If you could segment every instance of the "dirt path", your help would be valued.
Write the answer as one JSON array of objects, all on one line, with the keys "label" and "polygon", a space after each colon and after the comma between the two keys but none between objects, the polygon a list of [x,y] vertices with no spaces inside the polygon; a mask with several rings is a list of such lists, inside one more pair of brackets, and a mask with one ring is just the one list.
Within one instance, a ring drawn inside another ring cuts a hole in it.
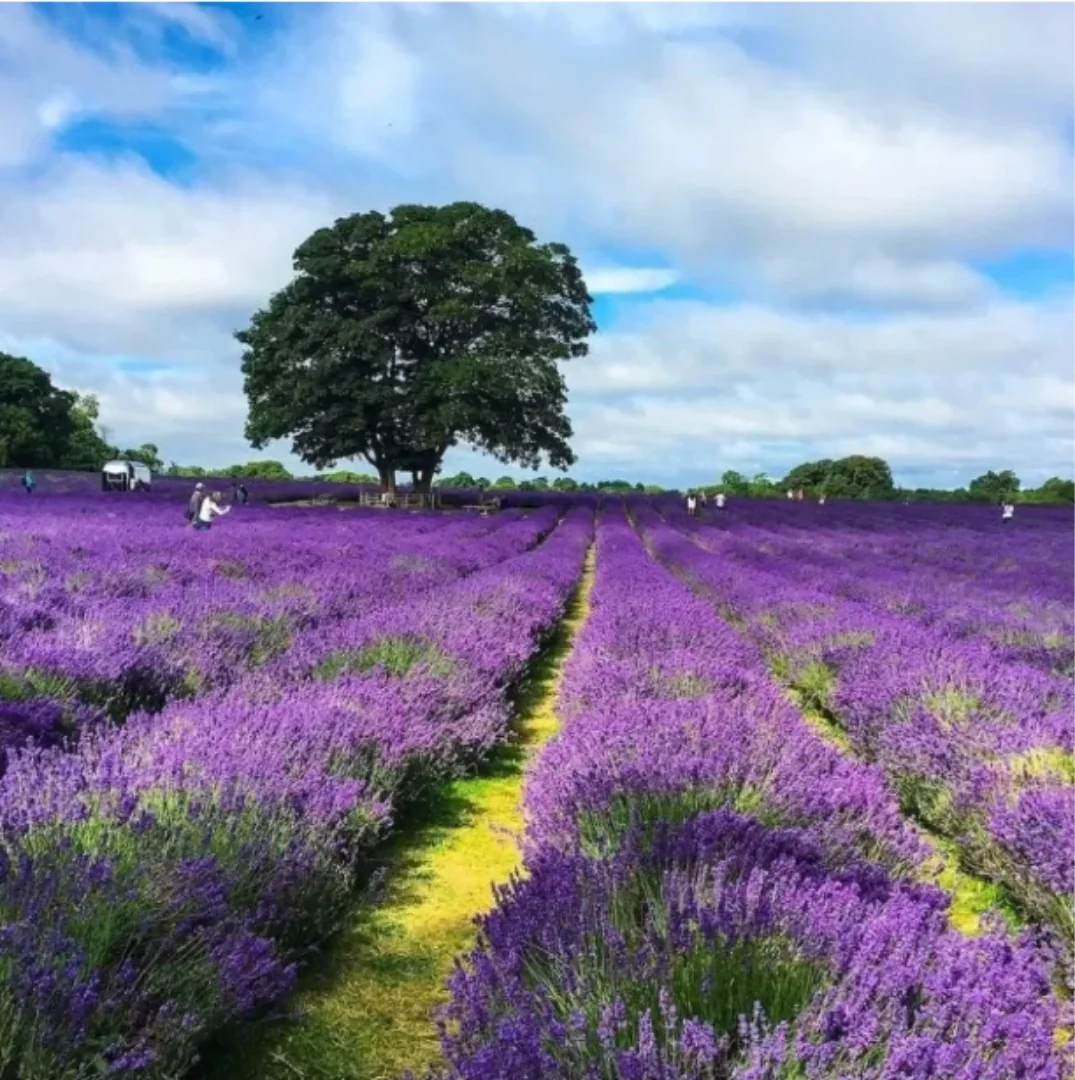
[{"label": "dirt path", "polygon": [[404,1070],[422,1071],[439,1057],[434,1014],[446,998],[445,983],[459,954],[465,953],[474,941],[473,917],[491,908],[493,884],[505,882],[522,865],[516,837],[522,829],[521,798],[525,766],[559,726],[556,712],[563,667],[588,609],[594,574],[594,549],[590,547],[579,588],[555,636],[538,661],[517,702],[517,739],[475,776],[448,785],[420,821],[403,830],[382,855],[386,886],[382,903],[359,910],[353,923],[308,975],[290,1004],[295,1020],[250,1029],[226,1051],[210,1054],[213,1066],[206,1075],[215,1080],[395,1080]]}]

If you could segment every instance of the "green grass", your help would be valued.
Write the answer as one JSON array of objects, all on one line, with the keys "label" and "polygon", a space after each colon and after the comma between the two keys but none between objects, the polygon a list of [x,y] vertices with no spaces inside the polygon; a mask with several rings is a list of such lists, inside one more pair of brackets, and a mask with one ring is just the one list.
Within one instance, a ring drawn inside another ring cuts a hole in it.
[{"label": "green grass", "polygon": [[330,680],[348,672],[363,673],[379,667],[389,675],[400,678],[407,676],[416,666],[437,677],[447,677],[454,669],[454,662],[432,642],[423,638],[409,637],[388,637],[380,640],[360,650],[334,653],[321,662],[313,671],[317,679]]},{"label": "green grass", "polygon": [[[989,914],[998,914],[1014,927],[1019,923],[1003,888],[961,868],[960,852],[957,846],[917,820],[915,826],[921,839],[928,845],[932,853],[921,870],[923,879],[943,889],[950,897],[948,916],[951,925],[965,935],[974,936],[983,931],[983,917]],[[850,755],[854,753],[846,734],[829,712],[818,709],[808,696],[792,690],[792,697],[799,705],[804,718],[820,736]],[[904,804],[908,801],[908,792],[901,792]]]},{"label": "green grass", "polygon": [[492,907],[494,883],[504,883],[522,867],[516,838],[523,828],[520,800],[525,765],[531,756],[557,730],[556,704],[563,664],[587,610],[593,574],[592,549],[579,589],[552,641],[536,662],[516,701],[516,738],[472,776],[441,787],[403,819],[393,838],[360,869],[367,883],[383,875],[385,886],[379,902],[358,901],[349,925],[304,976],[290,1005],[290,1017],[249,1026],[207,1053],[202,1080],[392,1080],[408,1069],[420,1072],[439,1058],[435,1013],[447,997],[445,983],[459,955],[466,953],[475,941],[474,917]]}]

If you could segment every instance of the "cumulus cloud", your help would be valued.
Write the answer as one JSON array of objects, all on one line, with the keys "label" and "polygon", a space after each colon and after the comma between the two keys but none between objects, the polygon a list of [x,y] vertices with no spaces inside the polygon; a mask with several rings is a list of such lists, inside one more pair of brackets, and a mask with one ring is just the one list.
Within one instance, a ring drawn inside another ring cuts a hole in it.
[{"label": "cumulus cloud", "polygon": [[0,321],[9,331],[25,336],[46,335],[63,344],[87,352],[110,352],[161,358],[221,346],[222,341],[291,276],[291,252],[308,234],[334,216],[332,199],[308,189],[282,186],[246,176],[216,187],[178,187],[133,161],[111,167],[67,157],[31,188],[0,183]]},{"label": "cumulus cloud", "polygon": [[[805,456],[877,451],[909,475],[944,475],[997,465],[1069,473],[1072,450],[1072,303],[1013,298],[974,264],[1038,249],[1070,253],[1073,213],[1071,8],[1005,5],[337,5],[282,8],[259,37],[236,14],[182,3],[128,8],[118,23],[99,22],[92,9],[0,8],[0,348],[36,356],[65,384],[100,392],[105,419],[123,441],[158,441],[168,457],[216,463],[250,455],[240,435],[245,414],[232,331],[289,278],[291,251],[307,234],[341,214],[408,201],[475,199],[510,210],[545,239],[564,239],[581,255],[591,293],[615,308],[587,358],[567,368],[581,476],[617,472],[655,480],[700,479],[726,467],[777,472]],[[183,179],[153,171],[137,157],[60,151],[63,136],[87,117],[116,127],[145,122],[182,143],[195,162]],[[175,34],[218,57],[214,65],[184,65]],[[474,468],[472,455],[458,451],[446,466]]]},{"label": "cumulus cloud", "polygon": [[715,307],[698,303],[654,302],[641,311],[631,329],[601,337],[590,358],[570,365],[567,376],[576,408],[579,453],[622,469],[632,460],[670,462],[701,479],[727,467],[784,468],[803,457],[803,447],[816,448],[815,456],[876,452],[905,468],[957,469],[973,461],[1012,462],[1028,476],[1069,472],[1075,399],[1071,360],[1075,348],[1070,304],[1048,307],[1004,302],[969,313],[914,314],[863,322],[826,315],[794,314],[747,306]]}]

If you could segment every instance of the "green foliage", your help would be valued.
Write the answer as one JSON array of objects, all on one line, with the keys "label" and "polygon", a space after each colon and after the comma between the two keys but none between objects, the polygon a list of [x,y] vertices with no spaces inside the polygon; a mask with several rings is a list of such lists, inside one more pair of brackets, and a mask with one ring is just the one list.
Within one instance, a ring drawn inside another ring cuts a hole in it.
[{"label": "green foliage", "polygon": [[511,476],[502,476],[492,483],[492,488],[499,490],[514,490],[516,486],[516,482]]},{"label": "green foliage", "polygon": [[971,498],[979,501],[996,502],[1011,498],[1018,492],[1021,485],[1019,479],[1012,470],[1004,470],[998,473],[991,470],[972,480],[968,486],[968,491]]},{"label": "green foliage", "polygon": [[341,470],[325,474],[320,474],[315,478],[321,481],[332,483],[342,483],[362,485],[375,485],[379,482],[376,476],[366,473],[361,473],[345,470]]},{"label": "green foliage", "polygon": [[451,659],[438,649],[436,645],[425,639],[401,637],[397,638],[386,638],[357,651],[334,653],[321,662],[314,671],[315,678],[328,681],[346,673],[363,673],[378,668],[395,677],[406,677],[415,667],[438,677],[450,675],[454,668]]},{"label": "green foliage", "polygon": [[151,443],[146,443],[135,449],[126,449],[117,452],[116,456],[121,459],[144,464],[154,473],[161,473],[164,469],[164,464],[159,455],[158,447]]},{"label": "green foliage", "polygon": [[1064,503],[1075,503],[1075,481],[1058,477],[1052,477],[1044,482],[1040,488],[1032,492],[1028,492],[1024,494],[1037,496],[1034,501]]},{"label": "green foliage", "polygon": [[564,492],[574,492],[578,490],[579,486],[575,480],[569,477],[558,477],[552,483],[552,488],[557,491]]},{"label": "green foliage", "polygon": [[896,489],[889,465],[882,458],[859,455],[852,455],[838,460],[825,459],[801,464],[790,471],[778,487],[784,490],[802,490],[813,497],[824,495],[829,497],[853,499],[887,499],[895,497]]},{"label": "green foliage", "polygon": [[62,467],[74,426],[71,415],[77,400],[76,395],[54,387],[49,374],[27,359],[0,352],[0,466],[21,467]]},{"label": "green foliage", "polygon": [[[768,1022],[774,1025],[791,1020],[824,986],[829,975],[824,964],[807,959],[794,944],[778,933],[731,937],[705,932],[697,921],[689,927],[674,925],[667,917],[674,896],[681,897],[688,878],[699,895],[712,894],[714,871],[700,867],[669,867],[652,860],[635,874],[613,880],[609,892],[583,890],[582,905],[597,904],[615,932],[588,932],[578,944],[577,954],[586,958],[585,965],[534,947],[523,950],[522,969],[524,980],[541,988],[563,1022],[581,1026],[586,1033],[585,1062],[563,1061],[572,1076],[583,1063],[596,1075],[615,1075],[611,1069],[600,1068],[611,1052],[638,1044],[640,1018],[649,1012],[656,1040],[674,1061],[681,1032],[667,1027],[670,1014],[698,1019],[729,1038],[731,1056],[738,1054],[742,1033],[740,1017],[749,1017],[759,1004]],[[701,811],[707,802],[727,804],[726,793],[713,791],[681,808],[656,795],[643,815],[650,819],[655,806],[671,812],[659,827]],[[614,1001],[623,1004],[624,1021],[610,1039],[600,1035],[605,1007]],[[650,964],[624,963],[624,954],[648,957]]]},{"label": "green foliage", "polygon": [[1038,489],[1025,489],[1008,494],[1010,499],[1021,503],[1034,504],[1071,505],[1075,500],[1075,481],[1058,477],[1048,478]]},{"label": "green foliage", "polygon": [[90,394],[82,395],[75,393],[70,413],[71,429],[62,463],[65,468],[93,471],[99,470],[107,461],[116,455],[115,449],[110,447],[98,431],[99,404],[95,395]]},{"label": "green foliage", "polygon": [[292,475],[280,462],[273,460],[249,462],[244,465],[236,465],[230,466],[221,474],[228,477],[237,479],[244,478],[254,479],[285,480],[292,479]]},{"label": "green foliage", "polygon": [[770,497],[778,492],[778,487],[770,477],[763,472],[755,475],[749,482],[747,494],[756,497]]},{"label": "green foliage", "polygon": [[720,489],[727,494],[742,495],[747,494],[749,490],[749,481],[740,473],[734,470],[727,470],[721,475],[720,485]]},{"label": "green foliage", "polygon": [[474,489],[479,486],[478,481],[469,473],[463,471],[451,476],[445,477],[440,479],[435,482],[434,486],[445,489],[464,490]]},{"label": "green foliage", "polygon": [[786,490],[797,490],[801,488],[806,492],[813,494],[819,493],[825,483],[833,463],[832,459],[824,459],[814,462],[806,462],[795,467],[787,474],[780,486]]},{"label": "green foliage", "polygon": [[543,453],[557,469],[571,464],[571,426],[564,412],[566,388],[558,363],[587,354],[585,340],[596,328],[590,313],[591,300],[575,259],[564,244],[540,244],[506,212],[462,202],[441,207],[402,205],[387,215],[376,212],[352,215],[314,233],[294,253],[295,278],[235,336],[244,346],[242,366],[250,409],[246,433],[255,448],[275,438],[292,438],[295,454],[318,466],[361,455],[376,467],[383,484],[393,486],[397,470],[411,471],[419,488],[429,485],[447,449],[461,441],[508,461],[535,468]]}]

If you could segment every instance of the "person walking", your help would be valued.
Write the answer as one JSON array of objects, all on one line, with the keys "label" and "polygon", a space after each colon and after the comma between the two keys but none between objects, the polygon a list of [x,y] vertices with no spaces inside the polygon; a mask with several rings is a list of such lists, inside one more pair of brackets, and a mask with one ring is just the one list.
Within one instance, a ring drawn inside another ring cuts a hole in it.
[{"label": "person walking", "polygon": [[1013,520],[1015,507],[1012,503],[1005,501],[1002,505],[1002,524]]},{"label": "person walking", "polygon": [[722,492],[718,492],[715,497],[715,506],[718,511],[722,511],[724,508],[726,500],[726,495]]},{"label": "person walking", "polygon": [[27,494],[32,494],[36,486],[36,482],[31,472],[28,469],[21,482]]},{"label": "person walking", "polygon": [[213,516],[222,516],[230,512],[231,506],[221,506],[223,499],[222,492],[215,491],[201,500],[197,513],[197,517],[194,523],[195,530],[204,531],[211,528]]},{"label": "person walking", "polygon": [[687,506],[688,514],[692,517],[696,515],[697,503],[696,496],[692,493],[687,495]]},{"label": "person walking", "polygon": [[197,482],[188,502],[186,517],[191,524],[195,524],[198,519],[198,515],[201,504],[205,497],[204,486],[201,482]]},{"label": "person walking", "polygon": [[248,501],[248,491],[244,484],[239,484],[238,490],[239,502],[245,505]]}]

